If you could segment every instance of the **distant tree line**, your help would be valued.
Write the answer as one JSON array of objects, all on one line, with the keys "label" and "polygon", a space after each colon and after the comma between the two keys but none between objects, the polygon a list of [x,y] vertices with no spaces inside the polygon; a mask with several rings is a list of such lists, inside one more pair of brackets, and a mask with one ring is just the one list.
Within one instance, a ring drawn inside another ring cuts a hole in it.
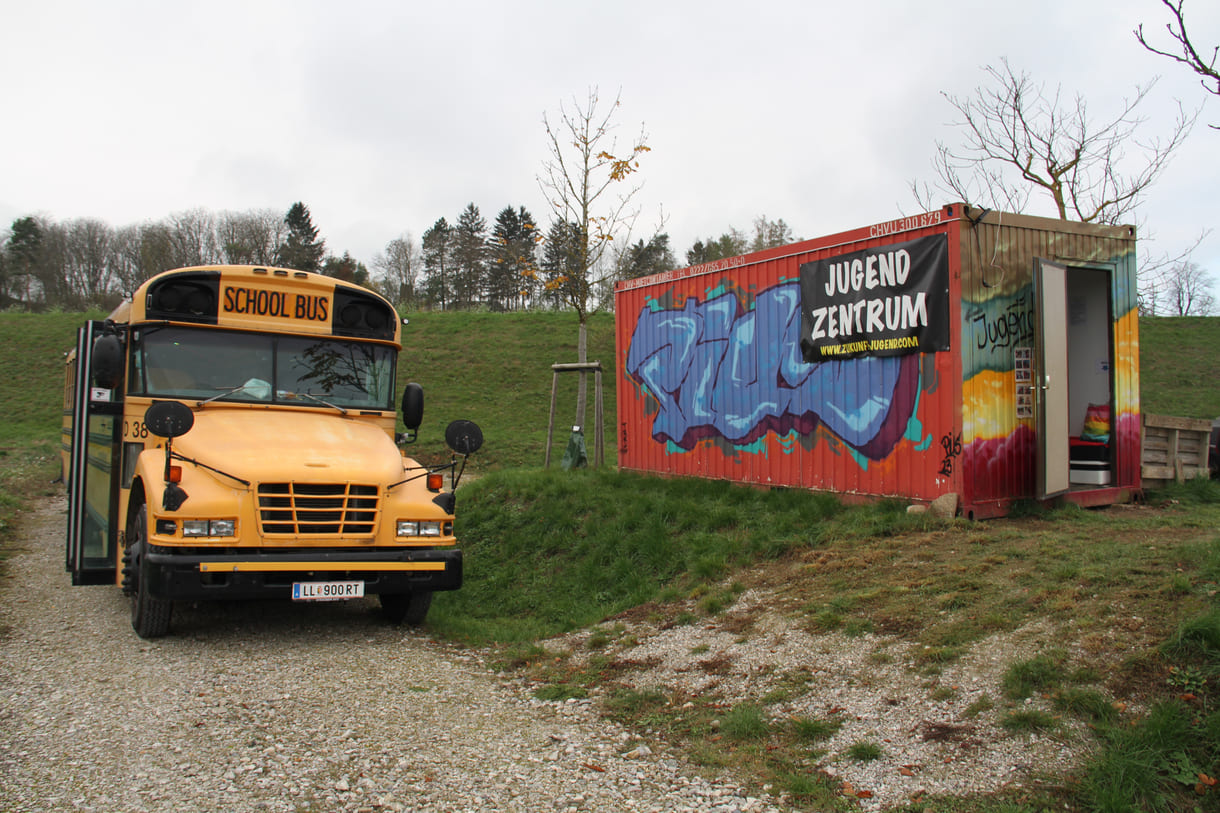
[{"label": "distant tree line", "polygon": [[324,273],[358,282],[368,282],[368,270],[345,253],[341,258],[326,254],[324,241],[319,239],[307,207],[298,201],[283,216],[271,210],[213,213],[201,208],[177,213],[159,222],[115,228],[98,219],[88,218],[59,222],[38,215],[17,218],[0,244],[0,307],[25,310],[109,308],[151,276],[171,268],[217,264],[279,265]]},{"label": "distant tree line", "polygon": [[[30,310],[110,308],[153,275],[172,268],[219,264],[282,266],[316,272],[375,288],[403,310],[470,310],[511,311],[565,308],[565,287],[578,278],[571,271],[579,229],[577,224],[554,221],[544,235],[526,207],[505,206],[490,226],[472,202],[452,221],[440,216],[417,242],[409,233],[390,241],[372,260],[370,268],[347,253],[329,253],[306,205],[297,201],[283,215],[269,209],[238,212],[195,209],[173,214],[161,221],[117,228],[89,217],[61,222],[40,215],[14,219],[7,234],[0,232],[0,309]],[[592,296],[601,303],[610,304],[612,281],[646,276],[678,266],[667,234],[659,233],[647,240],[637,240],[607,253],[607,282]],[[690,265],[791,242],[793,233],[783,220],[773,221],[757,218],[752,236],[735,227],[718,237],[697,241],[684,257]]]},{"label": "distant tree line", "polygon": [[742,230],[733,228],[719,237],[696,241],[686,254],[687,265],[695,265],[788,244],[796,240],[790,227],[782,218],[771,222],[764,215],[756,218],[753,224],[753,234],[748,234]]}]

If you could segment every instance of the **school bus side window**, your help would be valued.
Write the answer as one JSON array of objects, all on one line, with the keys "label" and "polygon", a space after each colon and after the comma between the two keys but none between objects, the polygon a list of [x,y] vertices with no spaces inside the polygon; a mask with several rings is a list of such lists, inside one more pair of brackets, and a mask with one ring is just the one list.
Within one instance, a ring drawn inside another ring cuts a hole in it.
[{"label": "school bus side window", "polygon": [[141,332],[137,330],[132,332],[128,345],[128,369],[127,392],[143,394],[146,390],[143,372],[143,355],[139,347],[141,336]]}]

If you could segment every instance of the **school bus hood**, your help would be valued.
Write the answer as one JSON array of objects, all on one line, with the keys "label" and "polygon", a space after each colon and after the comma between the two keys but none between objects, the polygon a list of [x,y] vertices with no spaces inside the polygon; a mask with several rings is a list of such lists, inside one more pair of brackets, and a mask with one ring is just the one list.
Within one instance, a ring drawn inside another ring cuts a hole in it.
[{"label": "school bus hood", "polygon": [[238,477],[256,482],[281,481],[353,481],[383,483],[401,479],[403,459],[385,429],[366,421],[325,412],[204,408],[196,413],[193,429],[173,442],[175,452]]}]

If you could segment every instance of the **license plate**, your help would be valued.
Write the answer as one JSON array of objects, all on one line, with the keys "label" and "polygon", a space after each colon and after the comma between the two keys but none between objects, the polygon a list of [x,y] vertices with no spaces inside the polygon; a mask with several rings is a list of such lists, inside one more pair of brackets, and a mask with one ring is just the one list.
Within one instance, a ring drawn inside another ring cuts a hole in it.
[{"label": "license plate", "polygon": [[292,600],[297,601],[334,601],[364,597],[364,581],[334,581],[332,582],[298,582],[292,584]]}]

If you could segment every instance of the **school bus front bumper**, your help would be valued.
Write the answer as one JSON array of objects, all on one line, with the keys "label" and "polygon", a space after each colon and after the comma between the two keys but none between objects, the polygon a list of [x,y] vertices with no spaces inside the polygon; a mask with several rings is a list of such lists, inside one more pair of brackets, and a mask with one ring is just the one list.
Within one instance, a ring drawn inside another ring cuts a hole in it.
[{"label": "school bus front bumper", "polygon": [[454,590],[462,584],[462,551],[455,549],[421,549],[386,551],[316,550],[300,553],[237,554],[181,553],[165,547],[155,547],[146,554],[142,578],[146,579],[149,594],[157,598],[179,600],[290,598],[293,583],[315,581],[361,581],[367,594]]}]

